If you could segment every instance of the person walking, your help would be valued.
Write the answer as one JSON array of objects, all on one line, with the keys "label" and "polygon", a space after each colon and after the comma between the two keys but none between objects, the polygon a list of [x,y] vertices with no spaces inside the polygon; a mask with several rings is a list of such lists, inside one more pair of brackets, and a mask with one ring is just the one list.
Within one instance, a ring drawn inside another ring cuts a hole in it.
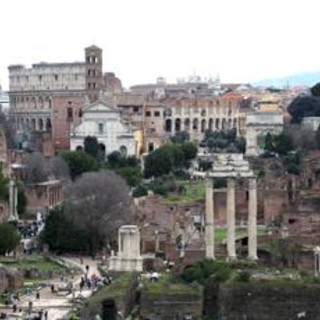
[{"label": "person walking", "polygon": [[36,296],[36,300],[40,300],[40,293],[41,292],[37,291]]}]

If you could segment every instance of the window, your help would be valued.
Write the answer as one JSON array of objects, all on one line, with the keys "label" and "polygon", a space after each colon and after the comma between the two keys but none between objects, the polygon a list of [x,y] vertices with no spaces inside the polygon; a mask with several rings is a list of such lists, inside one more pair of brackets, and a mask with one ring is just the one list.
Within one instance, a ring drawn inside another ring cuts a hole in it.
[{"label": "window", "polygon": [[42,79],[42,75],[39,75],[38,78],[40,82]]},{"label": "window", "polygon": [[55,81],[58,81],[58,75],[56,73],[55,75],[54,78],[55,76]]},{"label": "window", "polygon": [[67,118],[71,120],[73,117],[73,111],[71,107],[68,107],[67,110]]},{"label": "window", "polygon": [[104,124],[103,123],[99,123],[98,126],[98,132],[99,134],[103,134],[104,132]]},{"label": "window", "polygon": [[151,112],[150,111],[146,111],[145,115],[146,117],[150,117],[151,116]]},{"label": "window", "polygon": [[154,151],[154,143],[153,142],[149,142],[148,145],[148,150],[149,154],[150,152]]},{"label": "window", "polygon": [[139,106],[133,106],[133,112],[138,112],[139,110]]},{"label": "window", "polygon": [[159,117],[160,116],[160,112],[159,111],[155,111],[154,114],[155,117]]}]

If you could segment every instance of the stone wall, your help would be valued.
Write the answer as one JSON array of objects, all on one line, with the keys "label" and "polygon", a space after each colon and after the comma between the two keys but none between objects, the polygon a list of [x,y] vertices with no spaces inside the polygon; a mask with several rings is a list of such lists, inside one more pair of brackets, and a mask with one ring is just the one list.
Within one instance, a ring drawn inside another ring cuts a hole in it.
[{"label": "stone wall", "polygon": [[156,294],[145,291],[141,291],[140,312],[140,319],[148,319],[152,320],[158,319],[165,320],[178,319],[176,318],[183,319],[187,315],[191,315],[193,319],[202,319],[202,311],[203,307],[202,298],[202,293],[196,294],[171,294],[169,289],[167,294],[165,293]]},{"label": "stone wall", "polygon": [[23,277],[21,273],[14,269],[9,268],[4,266],[0,264],[0,293],[2,293],[7,290],[9,291],[18,289],[19,288],[23,286]]},{"label": "stone wall", "polygon": [[[248,319],[253,320],[273,320],[298,319],[298,314],[303,312],[307,313],[305,319],[320,319],[320,306],[318,303],[320,289],[320,285],[313,284],[283,283],[256,283],[252,284],[242,284],[224,285],[219,288],[218,305],[219,306],[218,313],[219,319],[238,320]],[[209,316],[218,316],[215,312]]]}]

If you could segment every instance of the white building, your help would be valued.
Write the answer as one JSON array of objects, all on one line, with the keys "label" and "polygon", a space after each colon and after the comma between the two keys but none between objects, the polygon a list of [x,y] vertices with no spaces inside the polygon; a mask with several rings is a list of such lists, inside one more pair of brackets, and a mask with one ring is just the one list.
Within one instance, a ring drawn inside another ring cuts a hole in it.
[{"label": "white building", "polygon": [[106,155],[114,151],[119,151],[124,155],[136,155],[136,145],[132,129],[130,125],[123,122],[121,118],[121,114],[112,98],[102,97],[95,102],[90,104],[89,104],[83,109],[82,120],[81,124],[75,127],[71,131],[70,144],[70,148],[72,151],[82,149],[84,145],[84,140],[86,136],[94,136],[97,138],[102,151],[104,151]]},{"label": "white building", "polygon": [[283,112],[253,112],[246,115],[246,156],[257,156],[260,154],[261,150],[260,140],[268,133],[273,134],[279,134],[282,132],[284,123],[283,116]]}]

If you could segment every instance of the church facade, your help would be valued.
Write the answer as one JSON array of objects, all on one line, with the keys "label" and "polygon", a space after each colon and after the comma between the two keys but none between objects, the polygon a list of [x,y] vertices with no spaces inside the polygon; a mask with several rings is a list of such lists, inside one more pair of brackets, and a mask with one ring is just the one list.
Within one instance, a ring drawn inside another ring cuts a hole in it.
[{"label": "church facade", "polygon": [[92,103],[90,103],[83,109],[83,113],[81,123],[73,128],[71,131],[70,140],[70,149],[73,151],[81,149],[84,147],[84,139],[88,136],[95,136],[98,140],[100,149],[106,156],[113,151],[118,151],[125,155],[136,155],[137,152],[135,139],[133,130],[130,123],[126,123],[122,120],[120,112],[112,98],[101,97],[100,99]]}]

